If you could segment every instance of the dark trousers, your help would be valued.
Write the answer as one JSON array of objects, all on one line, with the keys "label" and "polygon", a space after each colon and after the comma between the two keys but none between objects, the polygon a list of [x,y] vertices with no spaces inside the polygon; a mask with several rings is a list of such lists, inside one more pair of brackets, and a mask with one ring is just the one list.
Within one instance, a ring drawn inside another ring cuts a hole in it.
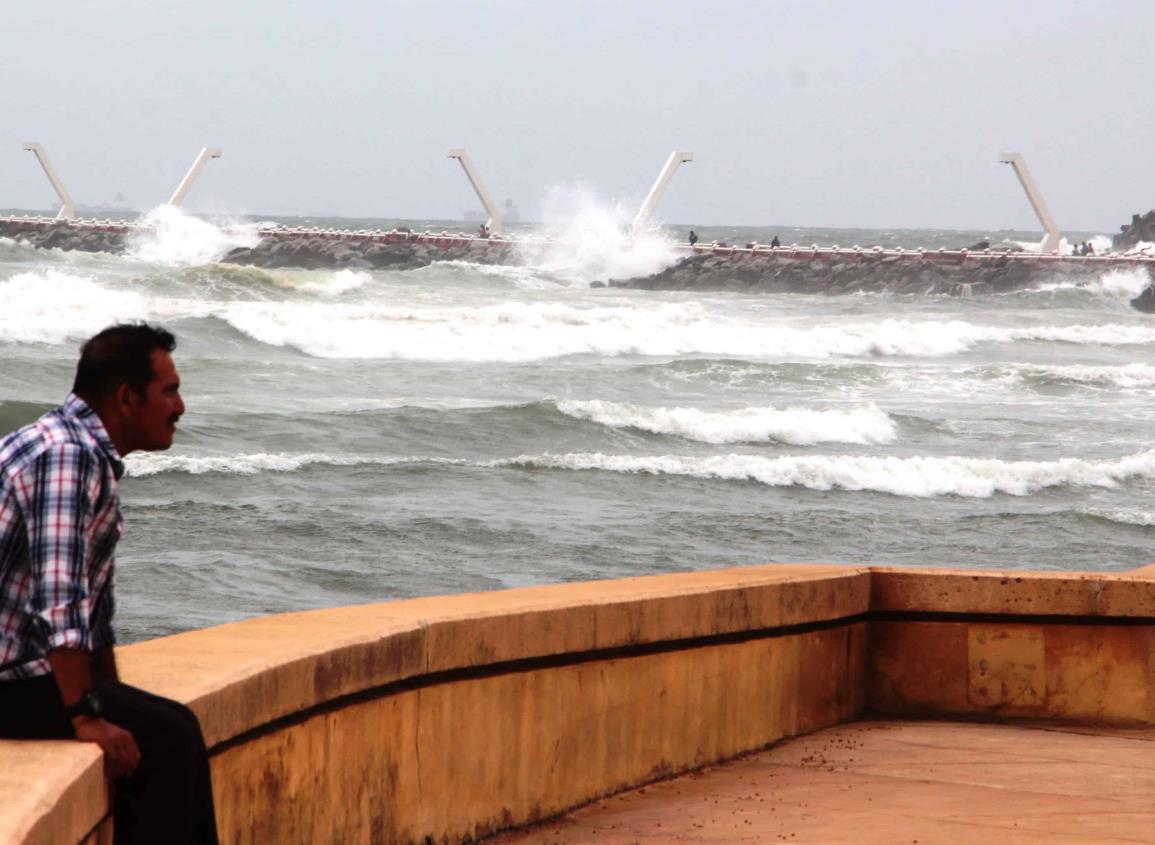
[{"label": "dark trousers", "polygon": [[[95,686],[104,708],[106,720],[132,733],[142,757],[134,774],[113,782],[114,845],[141,843],[184,843],[191,845],[215,845],[218,841],[208,759],[200,726],[195,714],[183,705],[118,682],[97,682]],[[74,738],[71,722],[66,716],[54,678],[49,675],[26,680],[0,682],[0,737],[31,739]]]}]

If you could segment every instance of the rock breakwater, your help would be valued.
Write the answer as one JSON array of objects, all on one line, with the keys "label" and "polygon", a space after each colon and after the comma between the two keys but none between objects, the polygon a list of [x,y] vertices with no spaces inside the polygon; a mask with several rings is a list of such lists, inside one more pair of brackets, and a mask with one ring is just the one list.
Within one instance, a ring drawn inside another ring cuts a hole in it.
[{"label": "rock breakwater", "polygon": [[[697,290],[776,293],[845,294],[864,292],[891,292],[921,295],[979,295],[1035,287],[1052,282],[1091,283],[1113,268],[1155,268],[1155,259],[1138,256],[1057,256],[993,251],[988,248],[928,251],[784,247],[774,248],[713,246],[703,247],[680,246],[687,256],[660,273],[632,279],[592,283],[596,287],[606,286],[653,290]],[[256,245],[231,249],[222,261],[271,269],[415,269],[443,260],[497,265],[526,263],[538,241],[515,241],[410,231],[356,231],[277,228],[261,231]],[[148,226],[115,221],[85,220],[64,221],[0,217],[0,235],[24,241],[36,247],[111,253],[123,252],[134,235],[147,233]],[[1155,290],[1149,289],[1131,303],[1142,311],[1155,311]]]},{"label": "rock breakwater", "polygon": [[223,258],[223,262],[268,268],[335,269],[382,269],[403,270],[416,269],[440,261],[464,260],[475,263],[496,264],[516,263],[514,245],[511,241],[451,236],[444,237],[406,233],[384,233],[378,236],[353,234],[346,236],[288,236],[280,232],[264,236],[255,247],[234,249]]},{"label": "rock breakwater", "polygon": [[864,250],[714,249],[687,257],[674,266],[649,277],[610,283],[614,286],[654,290],[700,290],[834,294],[883,291],[912,294],[943,294],[964,295],[1002,292],[1033,287],[1060,279],[1067,282],[1093,279],[1117,263],[1132,263],[1107,257],[1093,259],[1029,256],[983,252],[897,252]]},{"label": "rock breakwater", "polygon": [[7,237],[26,242],[34,247],[91,252],[121,253],[125,250],[128,234],[135,228],[122,223],[99,221],[46,221],[33,218],[9,218],[0,221],[0,236]]}]

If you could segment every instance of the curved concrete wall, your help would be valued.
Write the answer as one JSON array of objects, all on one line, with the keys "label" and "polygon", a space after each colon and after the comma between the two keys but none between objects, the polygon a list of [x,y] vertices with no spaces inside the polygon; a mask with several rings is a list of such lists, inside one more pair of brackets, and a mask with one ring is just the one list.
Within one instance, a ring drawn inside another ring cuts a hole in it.
[{"label": "curved concrete wall", "polygon": [[[221,833],[225,842],[458,842],[536,820],[604,795],[876,711],[899,715],[1058,718],[1129,724],[1155,722],[1149,679],[1155,666],[1155,584],[1143,571],[1130,576],[1062,576],[779,565],[435,598],[266,617],[141,643],[118,650],[126,681],[188,703],[198,714],[211,747]],[[0,840],[15,842],[98,842],[109,833],[106,789],[96,748],[72,742],[0,742]]]}]

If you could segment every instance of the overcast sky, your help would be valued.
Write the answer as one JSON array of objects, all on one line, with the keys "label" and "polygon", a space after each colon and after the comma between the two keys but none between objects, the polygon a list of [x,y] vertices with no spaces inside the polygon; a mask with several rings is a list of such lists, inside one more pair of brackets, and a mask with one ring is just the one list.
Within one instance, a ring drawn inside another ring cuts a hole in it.
[{"label": "overcast sky", "polygon": [[1009,167],[995,162],[1002,149],[1023,152],[1061,228],[1109,231],[1155,205],[1155,8],[1153,0],[909,2],[808,2],[492,0],[488,2],[361,0],[195,0],[58,0],[5,3],[0,30],[0,207],[48,208],[55,197],[23,141],[43,142],[78,203],[107,202],[121,191],[133,207],[148,208],[166,199],[202,145],[222,146],[225,157],[209,164],[186,204],[194,211],[454,219],[477,204],[457,164],[444,157],[448,146],[466,146],[496,198],[512,197],[526,217],[536,217],[551,186],[582,183],[606,201],[639,202],[671,149],[693,150],[696,160],[678,172],[657,214],[668,222],[815,226],[1038,229],[1035,218]]}]

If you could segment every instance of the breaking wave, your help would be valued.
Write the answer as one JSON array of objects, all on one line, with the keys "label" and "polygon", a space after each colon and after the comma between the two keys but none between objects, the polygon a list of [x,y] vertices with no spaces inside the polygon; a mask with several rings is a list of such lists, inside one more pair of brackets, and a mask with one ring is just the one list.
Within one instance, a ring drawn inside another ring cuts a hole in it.
[{"label": "breaking wave", "polygon": [[821,491],[874,492],[913,498],[941,497],[988,498],[998,494],[1022,496],[1057,487],[1116,488],[1127,482],[1155,480],[1155,449],[1114,460],[1095,461],[1073,458],[1050,461],[1006,461],[995,459],[956,457],[802,456],[763,457],[758,455],[736,454],[701,457],[664,455],[650,456],[627,456],[586,453],[523,455],[508,459],[477,461],[423,457],[388,457],[315,453],[262,453],[208,456],[193,456],[149,454],[130,456],[126,462],[130,475],[140,477],[166,473],[252,475],[264,472],[294,472],[314,464],[340,467],[426,465],[565,470],[675,476],[726,481],[754,482],[773,487],[798,487]]},{"label": "breaking wave", "polygon": [[324,465],[340,467],[371,465],[391,466],[416,463],[456,464],[461,462],[436,458],[399,458],[345,455],[331,455],[323,453],[252,453],[230,455],[196,456],[147,454],[130,456],[125,460],[127,473],[134,477],[145,477],[165,473],[251,475],[267,472],[294,472],[311,465]]},{"label": "breaking wave", "polygon": [[1155,512],[1132,509],[1122,509],[1118,510],[1088,510],[1083,512],[1088,515],[1103,520],[1120,524],[1146,527],[1155,525]]},{"label": "breaking wave", "polygon": [[661,456],[613,456],[598,453],[522,456],[499,465],[568,470],[596,470],[621,473],[667,475],[730,481],[751,481],[774,487],[800,487],[821,491],[838,490],[877,492],[906,497],[925,498],[947,496],[985,499],[1000,493],[1022,497],[1048,488],[1074,486],[1114,488],[1129,480],[1155,479],[1155,449],[1113,461],[1090,461],[1074,458],[1051,461],[1017,461],[956,457],[910,457],[832,456],[772,457],[736,454],[705,457]]},{"label": "breaking wave", "polygon": [[212,263],[220,260],[231,250],[238,247],[255,247],[259,241],[257,226],[250,224],[233,224],[223,228],[207,221],[186,214],[178,208],[165,204],[153,209],[139,221],[142,228],[130,235],[126,244],[126,254],[131,258],[149,263],[173,266],[194,266]]},{"label": "breaking wave", "polygon": [[74,338],[89,336],[112,323],[127,320],[145,319],[149,313],[148,304],[142,294],[107,289],[90,278],[49,269],[41,272],[18,273],[0,283],[0,342],[58,344]]},{"label": "breaking wave", "polygon": [[25,241],[7,237],[0,237],[0,260],[14,261],[19,260],[34,260],[42,258],[42,251]]},{"label": "breaking wave", "polygon": [[796,328],[715,316],[697,303],[580,306],[563,303],[512,302],[480,307],[410,308],[375,305],[247,302],[230,305],[221,315],[235,328],[265,344],[293,347],[320,358],[392,358],[409,360],[518,362],[585,354],[603,355],[674,356],[699,354],[754,358],[824,359],[838,357],[947,356],[964,352],[979,344],[1035,341],[1093,345],[1135,345],[1155,343],[1155,327],[1119,324],[1039,326],[1017,329],[979,325],[962,321],[887,320]]},{"label": "breaking wave", "polygon": [[1145,267],[1120,267],[1106,270],[1096,278],[1089,280],[1085,278],[1065,279],[1060,275],[1058,280],[1029,289],[1008,292],[1003,296],[1018,296],[1061,291],[1086,291],[1110,298],[1124,299],[1128,300],[1140,294],[1153,281]]},{"label": "breaking wave", "polygon": [[1020,364],[990,368],[1001,377],[1032,384],[1062,384],[1125,389],[1155,388],[1155,364],[1133,363],[1125,365],[1106,366],[1088,365],[1034,365]]},{"label": "breaking wave", "polygon": [[372,274],[364,270],[340,269],[318,280],[311,280],[303,282],[298,286],[301,290],[322,295],[326,297],[338,296],[363,287],[373,280]]},{"label": "breaking wave", "polygon": [[567,184],[551,186],[544,201],[542,217],[549,240],[523,243],[519,248],[523,261],[571,283],[585,286],[588,282],[640,278],[650,276],[675,264],[680,256],[673,241],[665,236],[654,226],[634,234],[631,227],[634,206],[621,203],[606,204],[584,185]]},{"label": "breaking wave", "polygon": [[1099,281],[1101,289],[1105,293],[1122,297],[1129,299],[1139,295],[1148,286],[1152,283],[1151,277],[1145,268],[1111,269],[1103,275]]},{"label": "breaking wave", "polygon": [[1132,247],[1124,252],[1125,255],[1155,256],[1155,242],[1145,241],[1140,241]]},{"label": "breaking wave", "polygon": [[558,410],[569,416],[616,428],[628,428],[663,435],[670,435],[712,444],[775,442],[798,445],[834,442],[865,444],[891,443],[897,439],[897,426],[887,414],[873,405],[847,410],[748,408],[718,412],[708,412],[693,408],[648,407],[597,400],[589,401],[564,401],[557,403]]},{"label": "breaking wave", "polygon": [[505,283],[511,288],[527,290],[546,290],[567,284],[566,280],[560,278],[540,268],[502,264],[484,264],[461,260],[438,261],[426,267],[419,268],[409,272],[418,275],[437,275],[439,280],[447,279],[462,285],[477,286],[478,277]]}]

